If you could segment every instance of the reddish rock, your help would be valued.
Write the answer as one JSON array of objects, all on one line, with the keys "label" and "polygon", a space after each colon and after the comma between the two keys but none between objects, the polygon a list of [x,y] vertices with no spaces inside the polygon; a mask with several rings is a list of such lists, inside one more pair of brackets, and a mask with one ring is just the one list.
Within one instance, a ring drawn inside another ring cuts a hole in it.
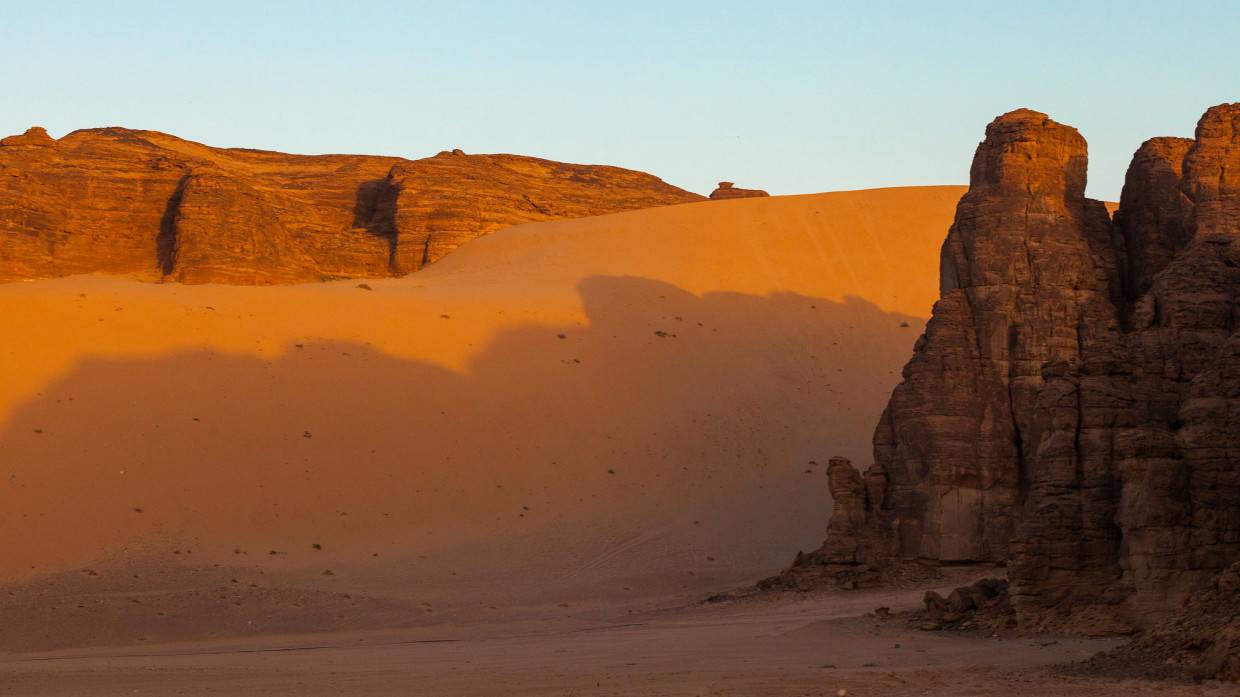
[{"label": "reddish rock", "polygon": [[762,190],[735,188],[734,183],[725,181],[718,183],[718,187],[710,194],[709,198],[713,200],[717,200],[760,197],[768,197],[770,194]]},{"label": "reddish rock", "polygon": [[38,128],[0,142],[0,281],[96,272],[123,274],[145,279],[248,284],[316,281],[329,278],[399,275],[419,269],[467,241],[506,226],[526,222],[595,215],[702,199],[647,174],[612,167],[574,165],[509,155],[468,155],[458,150],[415,161],[389,157],[340,155],[304,156],[249,150],[212,148],[156,132],[111,128],[76,131],[55,142]]},{"label": "reddish rock", "polygon": [[[889,559],[888,564],[983,562],[1007,563],[1013,609],[1022,624],[1099,633],[1149,626],[1216,584],[1220,573],[1240,557],[1240,239],[1240,103],[1212,108],[1201,118],[1194,141],[1160,138],[1142,144],[1130,167],[1120,208],[1110,223],[1101,203],[1084,198],[1086,147],[1078,132],[1025,109],[994,120],[974,159],[970,186],[943,247],[940,300],[875,432],[875,477],[887,480],[883,506],[858,518],[855,481],[844,488],[820,559]],[[1237,635],[1231,627],[1222,631],[1209,661],[1224,678],[1235,674]]]},{"label": "reddish rock", "polygon": [[1123,232],[1127,272],[1125,290],[1128,297],[1136,297],[1148,290],[1154,276],[1161,271],[1189,240],[1189,232],[1186,225],[1192,203],[1179,188],[1184,157],[1194,142],[1188,138],[1155,138],[1145,142],[1137,151],[1129,168],[1115,220],[1116,227]]},{"label": "reddish rock", "polygon": [[970,190],[962,200],[941,254],[941,297],[875,433],[875,459],[890,480],[889,505],[894,514],[898,557],[956,562],[1005,560],[1026,487],[1023,463],[1033,461],[1043,427],[1035,410],[1044,363],[1078,363],[1080,345],[1097,333],[1115,330],[1116,321],[1108,300],[1110,278],[1095,273],[1094,259],[1114,261],[1109,248],[1108,216],[1102,203],[1084,198],[1086,143],[1076,131],[1036,112],[1021,109],[994,120],[973,161]]},{"label": "reddish rock", "polygon": [[[890,561],[885,557],[874,557],[875,553],[885,547],[879,540],[883,526],[876,524],[885,497],[886,483],[881,472],[867,472],[864,478],[847,458],[833,457],[829,461],[828,474],[829,487],[834,503],[834,510],[829,522],[827,536],[829,544],[824,546],[825,560],[830,564],[859,565],[878,568]],[[829,541],[839,541],[835,545]]]},{"label": "reddish rock", "polygon": [[161,264],[175,280],[186,283],[279,284],[319,278],[321,274],[315,260],[297,244],[293,223],[286,223],[279,212],[297,205],[274,192],[261,192],[242,180],[210,167],[199,167],[187,174],[174,195],[169,232],[172,236],[170,255],[160,259]]},{"label": "reddish rock", "polygon": [[[1240,461],[1233,456],[1240,448],[1240,345],[1236,319],[1240,291],[1240,105],[1222,105],[1206,112],[1184,157],[1180,181],[1164,173],[1158,185],[1151,185],[1148,144],[1137,153],[1128,180],[1147,183],[1126,196],[1113,228],[1116,240],[1158,239],[1158,244],[1133,245],[1127,268],[1152,272],[1147,283],[1125,284],[1129,291],[1116,305],[1126,324],[1117,340],[1084,343],[1087,360],[1048,383],[1040,404],[1063,422],[1030,467],[1031,488],[1010,567],[1015,606],[1028,622],[1043,622],[1080,605],[1114,605],[1117,618],[1139,626],[1178,607],[1240,555]],[[1093,534],[1070,543],[1079,528],[1067,521],[1082,521]],[[1154,220],[1164,235],[1150,231]]]},{"label": "reddish rock", "polygon": [[24,146],[43,147],[55,145],[55,142],[43,127],[35,126],[28,129],[24,134],[6,137],[0,140],[0,147],[15,146]]}]

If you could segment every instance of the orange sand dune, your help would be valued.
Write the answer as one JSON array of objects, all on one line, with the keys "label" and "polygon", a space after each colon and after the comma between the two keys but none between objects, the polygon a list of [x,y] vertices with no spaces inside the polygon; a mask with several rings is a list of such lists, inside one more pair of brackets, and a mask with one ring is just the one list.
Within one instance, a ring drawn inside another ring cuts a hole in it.
[{"label": "orange sand dune", "polygon": [[0,357],[0,575],[12,590],[0,603],[7,625],[0,649],[9,651],[455,621],[545,604],[567,614],[603,604],[638,604],[729,587],[774,572],[798,550],[818,544],[830,509],[823,465],[835,453],[867,461],[870,433],[937,293],[937,252],[964,187],[918,187],[700,203],[511,228],[474,242],[424,271],[405,279],[259,288],[143,284],[114,278],[82,277],[0,286],[4,339]]}]

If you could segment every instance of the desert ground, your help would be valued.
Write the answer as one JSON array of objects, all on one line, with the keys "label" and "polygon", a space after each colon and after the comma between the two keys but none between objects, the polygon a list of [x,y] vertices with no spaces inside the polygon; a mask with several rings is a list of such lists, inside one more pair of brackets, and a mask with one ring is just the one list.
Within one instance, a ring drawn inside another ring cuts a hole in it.
[{"label": "desert ground", "polygon": [[1041,695],[1224,694],[1215,687],[1067,677],[1055,667],[1115,645],[1115,641],[919,631],[869,615],[874,608],[913,609],[924,589],[775,595],[704,605],[710,594],[750,585],[821,542],[831,504],[823,471],[832,454],[868,463],[871,432],[938,294],[938,250],[964,187],[918,187],[697,203],[511,228],[481,238],[409,278],[269,287],[157,284],[112,277],[76,277],[1,285],[0,410],[0,694],[802,695],[1027,694]]}]

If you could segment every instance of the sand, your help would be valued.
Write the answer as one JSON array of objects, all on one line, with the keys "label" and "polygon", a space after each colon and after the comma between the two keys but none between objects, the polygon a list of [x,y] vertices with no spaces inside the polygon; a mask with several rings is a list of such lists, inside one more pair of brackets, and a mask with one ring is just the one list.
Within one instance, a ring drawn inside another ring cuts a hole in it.
[{"label": "sand", "polygon": [[1235,695],[1234,687],[1066,677],[1054,667],[1114,646],[1118,641],[909,630],[900,619],[878,620],[868,610],[882,604],[898,610],[916,604],[920,592],[865,591],[845,594],[767,598],[737,605],[680,607],[619,617],[554,618],[378,631],[102,649],[0,658],[0,690],[6,694],[93,697],[102,694],[222,694],[236,697],[370,695],[468,695],[472,696],[561,695],[750,697],[764,695],[808,697],[934,695],[1072,697],[1116,697],[1145,694],[1173,697]]},{"label": "sand", "polygon": [[[877,629],[856,615],[877,605],[916,605],[916,594],[789,598],[699,607],[701,598],[777,572],[799,550],[819,545],[830,510],[824,463],[836,453],[867,463],[871,431],[937,295],[937,252],[963,187],[917,187],[701,203],[511,228],[471,243],[423,272],[401,279],[259,288],[146,284],[119,278],[79,277],[0,286],[0,316],[4,316],[0,403],[0,681],[15,694],[99,694],[93,687],[241,694],[405,694],[415,684],[426,694],[812,694],[848,680],[902,694],[880,666],[947,675],[999,641],[977,636],[936,641],[896,626]],[[1057,648],[986,659],[982,682],[1096,651],[1102,644],[1064,642]],[[923,642],[925,650],[891,655],[890,645]]]}]

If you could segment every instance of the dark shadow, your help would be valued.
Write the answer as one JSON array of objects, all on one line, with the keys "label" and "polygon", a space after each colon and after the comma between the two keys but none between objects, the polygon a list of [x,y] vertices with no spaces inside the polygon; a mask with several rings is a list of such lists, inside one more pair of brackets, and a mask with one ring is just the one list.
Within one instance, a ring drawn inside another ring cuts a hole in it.
[{"label": "dark shadow", "polygon": [[170,276],[174,271],[176,266],[177,242],[177,219],[185,189],[192,175],[186,174],[179,181],[168,201],[161,219],[159,232],[157,236],[157,263],[163,276]]},{"label": "dark shadow", "polygon": [[382,238],[388,243],[388,268],[396,273],[397,232],[395,219],[398,190],[393,184],[390,177],[363,181],[356,189],[352,227],[364,229],[368,234]]},{"label": "dark shadow", "polygon": [[[834,453],[869,462],[871,433],[925,320],[886,311],[856,297],[839,302],[795,294],[690,293],[663,282],[627,277],[591,277],[578,284],[588,323],[565,325],[530,324],[496,334],[461,370],[384,353],[365,343],[301,339],[269,357],[197,349],[154,358],[96,358],[82,363],[11,415],[0,436],[0,578],[90,567],[90,593],[147,591],[152,575],[197,565],[240,564],[252,570],[240,581],[268,587],[284,572],[297,584],[320,583],[325,566],[337,572],[326,582],[345,592],[472,608],[484,599],[551,600],[583,593],[679,593],[733,586],[779,570],[793,550],[819,545],[830,509],[824,465]],[[44,603],[0,637],[0,649],[22,649],[36,632],[52,644],[68,617],[76,618],[80,641],[129,641],[123,613],[154,613],[157,600],[143,596],[102,620],[68,602]],[[229,589],[218,613],[204,613],[196,633],[237,634],[257,615],[221,607],[234,601]],[[300,609],[271,600],[262,605],[263,631],[304,631]],[[466,328],[477,319],[448,308],[427,320],[447,332]],[[114,569],[154,560],[136,579]],[[358,304],[381,299],[381,289],[357,295]],[[159,623],[145,620],[137,625],[159,637]]]}]

